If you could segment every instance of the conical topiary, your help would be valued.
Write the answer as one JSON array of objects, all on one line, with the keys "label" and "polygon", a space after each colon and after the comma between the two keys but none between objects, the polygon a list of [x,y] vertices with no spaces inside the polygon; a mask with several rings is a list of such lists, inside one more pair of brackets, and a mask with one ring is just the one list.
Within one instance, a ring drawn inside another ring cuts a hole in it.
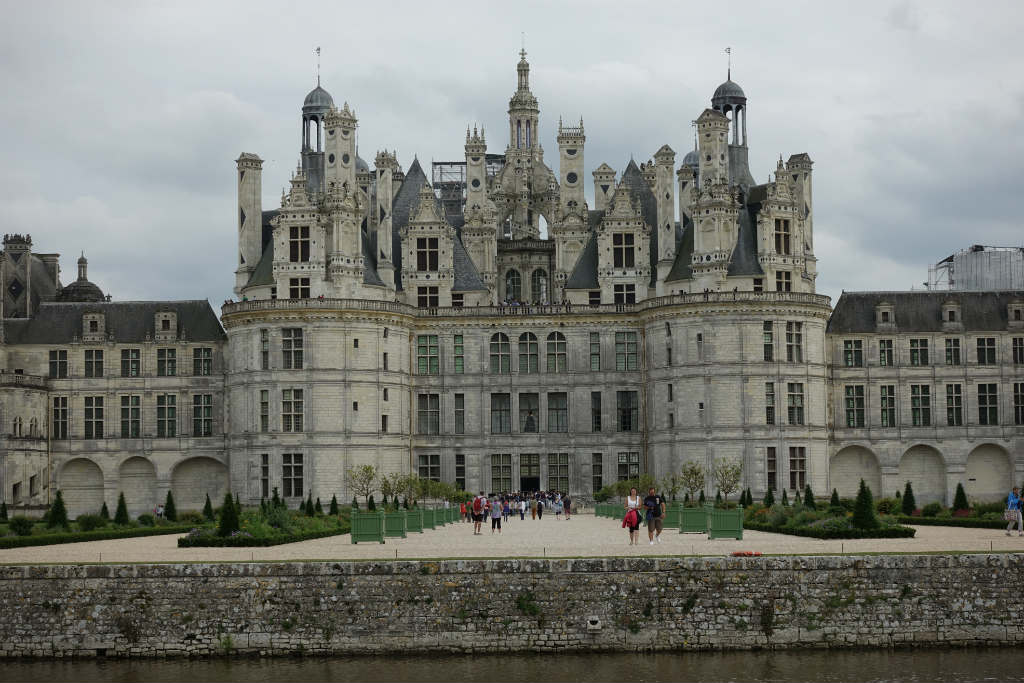
[{"label": "conical topiary", "polygon": [[797,489],[795,492],[795,499],[794,504],[797,505],[802,505],[801,492]]},{"label": "conical topiary", "polygon": [[55,499],[50,508],[47,523],[47,528],[52,528],[59,527],[64,529],[68,529],[69,525],[66,507],[63,499],[62,492],[58,489]]},{"label": "conical topiary", "polygon": [[272,489],[271,508],[278,508],[282,506],[282,502],[278,492],[277,486]]},{"label": "conical topiary", "polygon": [[876,529],[879,525],[879,521],[877,517],[872,495],[870,490],[862,479],[860,483],[858,494],[855,503],[853,517],[851,522],[854,527],[861,529]]},{"label": "conical topiary", "polygon": [[716,490],[715,502],[716,504],[717,505],[722,503],[722,498],[720,490]]},{"label": "conical topiary", "polygon": [[214,521],[215,517],[211,501],[208,492],[206,495],[204,508],[203,509],[203,516],[209,521]]},{"label": "conical topiary", "polygon": [[316,515],[323,515],[323,510],[320,499],[318,496],[315,502],[314,510]]},{"label": "conical topiary", "polygon": [[782,491],[781,504],[784,506],[789,506],[788,496],[787,493],[787,489],[784,488]]},{"label": "conical topiary", "polygon": [[900,500],[902,499],[902,495],[900,491],[897,491],[895,494],[895,498],[896,500]]},{"label": "conical topiary", "polygon": [[4,502],[0,502],[0,521],[4,521],[4,522],[8,521],[8,513],[7,508],[5,500]]},{"label": "conical topiary", "polygon": [[368,501],[367,508],[369,511],[374,511],[376,510],[376,506],[375,504],[373,495],[371,494],[369,497]]},{"label": "conical topiary", "polygon": [[684,506],[688,506],[690,502],[690,499],[689,492],[686,492],[684,496],[684,500],[683,502]]},{"label": "conical topiary", "polygon": [[701,489],[700,494],[698,501],[699,504],[702,505],[706,502],[706,499],[705,492]]},{"label": "conical topiary", "polygon": [[775,504],[775,500],[773,490],[770,488],[768,488],[763,499],[763,503],[766,508],[770,508],[771,506]]},{"label": "conical topiary", "polygon": [[357,511],[360,509],[359,506],[358,501],[356,496],[354,495],[352,500],[351,507],[353,511]]},{"label": "conical topiary", "polygon": [[332,495],[332,498],[330,503],[329,512],[330,516],[336,516],[339,514],[339,510],[336,495]]},{"label": "conical topiary", "polygon": [[177,517],[176,508],[172,492],[169,488],[165,501],[164,508],[164,517],[169,521],[177,521]]},{"label": "conical topiary", "polygon": [[227,492],[225,496],[221,511],[221,515],[218,530],[218,535],[225,537],[231,536],[232,533],[239,531],[239,522],[238,511],[230,492]]},{"label": "conical topiary", "polygon": [[835,507],[841,507],[841,503],[836,489],[834,487],[832,494],[830,502],[830,506]]},{"label": "conical topiary", "polygon": [[407,510],[409,509],[408,499],[407,498],[403,498],[402,505],[403,508]]},{"label": "conical topiary", "polygon": [[969,505],[962,483],[958,483],[953,503],[953,507],[954,511],[967,510],[969,509]]},{"label": "conical topiary", "polygon": [[105,500],[98,515],[104,519],[109,521],[110,517],[108,508]]},{"label": "conical topiary", "polygon": [[816,504],[812,490],[810,485],[808,484],[805,486],[803,502],[805,507],[812,510],[816,510]]},{"label": "conical topiary", "polygon": [[916,507],[916,503],[913,492],[911,482],[907,481],[902,498],[902,511],[904,515],[912,515]]},{"label": "conical topiary", "polygon": [[130,525],[130,518],[127,509],[126,502],[122,491],[119,495],[118,503],[115,514],[114,523],[118,525]]},{"label": "conical topiary", "polygon": [[242,506],[240,502],[239,495],[235,492],[234,499],[234,505],[236,510],[236,514],[240,520],[242,511]]}]

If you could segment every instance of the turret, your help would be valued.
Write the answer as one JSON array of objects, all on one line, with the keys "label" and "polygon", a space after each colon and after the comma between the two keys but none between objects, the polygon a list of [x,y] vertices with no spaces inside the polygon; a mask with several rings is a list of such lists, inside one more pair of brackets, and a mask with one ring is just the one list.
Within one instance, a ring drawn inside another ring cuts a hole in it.
[{"label": "turret", "polygon": [[560,118],[557,141],[559,146],[560,162],[559,168],[560,174],[560,200],[561,206],[560,215],[577,209],[582,210],[585,205],[583,178],[585,137],[582,117],[578,126],[564,126]]},{"label": "turret", "polygon": [[657,285],[661,287],[671,268],[675,255],[676,242],[675,237],[674,165],[675,153],[666,143],[655,154],[655,186],[653,191],[657,201],[657,219],[658,241],[657,268],[658,268]]},{"label": "turret", "polygon": [[607,209],[611,197],[614,193],[615,181],[616,172],[606,163],[602,163],[598,168],[593,171],[595,200],[595,209],[603,211]]},{"label": "turret", "polygon": [[307,191],[311,194],[324,192],[324,118],[334,105],[333,99],[329,93],[320,86],[318,77],[318,84],[305,98],[302,109],[302,125],[301,168],[307,180]]},{"label": "turret", "polygon": [[355,141],[357,125],[357,118],[346,102],[341,110],[332,108],[324,118],[326,130],[325,190],[329,188],[332,182],[344,187],[349,191],[356,189],[356,154]]},{"label": "turret", "polygon": [[475,207],[484,208],[487,201],[486,152],[486,142],[483,130],[478,131],[475,125],[471,133],[467,126],[465,149],[466,171],[466,207],[467,211]]},{"label": "turret", "polygon": [[377,153],[375,164],[376,186],[376,212],[375,219],[377,228],[377,271],[385,285],[392,291],[395,287],[394,275],[395,271],[392,253],[392,242],[393,226],[392,215],[394,199],[393,175],[398,166],[395,154],[384,151]]},{"label": "turret", "polygon": [[712,109],[706,109],[697,120],[699,153],[699,175],[702,189],[714,184],[729,184],[728,142],[729,120],[724,114]]},{"label": "turret", "polygon": [[524,49],[520,54],[521,58],[517,66],[518,83],[516,91],[510,100],[509,105],[510,138],[509,149],[516,151],[520,154],[527,153],[539,147],[538,139],[539,133],[538,129],[539,111],[537,100],[529,89],[529,63],[525,60],[526,54]]},{"label": "turret", "polygon": [[238,246],[239,260],[236,275],[235,294],[241,299],[241,290],[246,286],[262,255],[262,180],[261,182],[263,160],[255,154],[242,153],[236,161],[238,176]]}]

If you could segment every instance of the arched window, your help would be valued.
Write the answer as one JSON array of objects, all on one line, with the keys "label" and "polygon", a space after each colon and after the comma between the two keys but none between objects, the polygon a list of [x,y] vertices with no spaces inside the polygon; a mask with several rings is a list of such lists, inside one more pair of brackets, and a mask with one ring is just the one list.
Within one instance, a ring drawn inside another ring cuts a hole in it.
[{"label": "arched window", "polygon": [[547,372],[565,372],[567,368],[567,351],[566,340],[563,334],[557,331],[549,334],[547,338]]},{"label": "arched window", "polygon": [[29,431],[29,436],[33,437],[37,436],[38,430],[38,421],[36,417],[30,418]]},{"label": "arched window", "polygon": [[522,148],[522,122],[517,120],[516,127],[516,148]]},{"label": "arched window", "polygon": [[528,149],[531,145],[532,136],[531,133],[531,121],[528,120],[526,123],[526,145]]},{"label": "arched window", "polygon": [[509,374],[511,370],[510,368],[511,350],[509,338],[504,333],[495,333],[490,340],[490,371],[494,374]]},{"label": "arched window", "polygon": [[519,337],[518,347],[519,351],[519,373],[523,374],[528,373],[537,373],[539,370],[539,346],[537,338],[533,333],[526,332]]},{"label": "arched window", "polygon": [[541,304],[548,304],[548,279],[546,270],[539,268],[534,270],[531,276],[531,296],[533,300]]},{"label": "arched window", "polygon": [[16,437],[22,436],[22,418],[16,417],[13,421],[12,431],[12,435]]},{"label": "arched window", "polygon": [[511,269],[506,274],[505,290],[506,300],[511,301],[521,301],[521,276],[517,270]]}]

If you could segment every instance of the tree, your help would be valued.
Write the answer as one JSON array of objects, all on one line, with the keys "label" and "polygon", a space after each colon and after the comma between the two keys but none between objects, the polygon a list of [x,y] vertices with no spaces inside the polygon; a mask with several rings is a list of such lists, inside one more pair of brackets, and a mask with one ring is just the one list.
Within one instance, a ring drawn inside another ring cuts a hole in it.
[{"label": "tree", "polygon": [[765,494],[763,501],[763,505],[768,508],[775,504],[775,500],[772,488],[768,488]]},{"label": "tree", "polygon": [[8,513],[7,508],[5,500],[4,502],[0,502],[0,521],[8,521]]},{"label": "tree", "polygon": [[169,488],[165,501],[164,508],[164,517],[169,521],[177,521],[177,517],[176,508],[172,492]]},{"label": "tree", "polygon": [[682,478],[674,473],[663,478],[660,487],[662,491],[670,496],[670,501],[675,502],[678,493],[683,487]]},{"label": "tree", "polygon": [[795,505],[802,505],[802,501],[801,494],[799,490],[795,490]]},{"label": "tree", "polygon": [[683,467],[681,471],[681,485],[691,499],[695,496],[697,491],[702,491],[701,502],[703,502],[703,490],[705,486],[706,478],[706,473],[704,467],[700,463],[693,461],[689,461]]},{"label": "tree", "polygon": [[278,491],[277,487],[274,487],[272,491],[271,507],[275,509],[282,506],[282,502],[280,497]]},{"label": "tree", "polygon": [[120,492],[114,519],[114,523],[118,525],[130,525],[130,518],[127,509],[126,503],[123,492]]},{"label": "tree", "polygon": [[781,504],[784,506],[789,506],[788,496],[787,493],[787,489],[783,488],[782,493]]},{"label": "tree", "polygon": [[752,492],[749,486],[746,490],[746,497],[745,506],[749,507],[753,505],[753,501]]},{"label": "tree", "polygon": [[953,503],[953,507],[954,511],[969,510],[969,505],[962,483],[958,483]]},{"label": "tree", "polygon": [[222,507],[220,521],[218,531],[218,535],[225,537],[231,536],[235,532],[239,530],[239,521],[238,510],[229,491],[225,496]]},{"label": "tree", "polygon": [[816,504],[812,490],[810,485],[808,483],[805,487],[803,500],[805,507],[811,510],[816,510]]},{"label": "tree", "polygon": [[830,502],[830,506],[835,507],[841,507],[841,503],[836,489],[834,487],[832,494]]},{"label": "tree", "polygon": [[715,501],[716,505],[721,504],[723,499],[722,498],[721,491],[722,490],[718,489],[716,490],[716,494]]},{"label": "tree", "polygon": [[690,502],[690,496],[689,492],[687,492],[684,497],[683,506],[688,506]]},{"label": "tree", "polygon": [[851,522],[854,527],[862,529],[876,529],[879,525],[879,521],[877,517],[872,495],[870,490],[862,479],[860,482],[858,494],[855,503],[853,517]]},{"label": "tree", "polygon": [[351,507],[353,511],[357,511],[360,509],[359,506],[356,496],[353,496]]},{"label": "tree", "polygon": [[214,521],[215,517],[211,501],[208,493],[207,492],[203,511],[203,516],[209,521]]},{"label": "tree", "polygon": [[913,492],[911,482],[907,480],[902,499],[902,511],[904,515],[912,515],[916,507],[916,503]]},{"label": "tree", "polygon": [[373,495],[371,494],[369,495],[367,507],[368,511],[376,511],[376,507]]},{"label": "tree", "polygon": [[54,501],[50,508],[47,523],[48,528],[60,527],[64,529],[69,529],[67,510],[63,499],[62,492],[58,490]]},{"label": "tree", "polygon": [[314,510],[316,515],[323,515],[323,508],[319,497],[318,496],[315,502]]},{"label": "tree", "polygon": [[350,487],[356,495],[362,495],[367,502],[371,494],[378,490],[377,477],[377,473],[375,467],[369,464],[354,468],[348,470],[347,475]]},{"label": "tree", "polygon": [[706,503],[706,498],[704,490],[702,489],[699,496],[698,503],[698,504],[702,506]]},{"label": "tree", "polygon": [[723,495],[725,500],[728,500],[729,496],[732,492],[737,490],[742,476],[742,464],[737,460],[723,460],[716,460],[712,468],[711,475],[712,479]]},{"label": "tree", "polygon": [[100,511],[99,516],[104,519],[109,521],[110,517],[108,508],[105,500]]},{"label": "tree", "polygon": [[339,508],[336,496],[335,494],[332,494],[332,498],[330,503],[329,512],[330,516],[337,516],[339,513]]},{"label": "tree", "polygon": [[236,513],[240,519],[240,517],[242,512],[242,508],[239,497],[237,493],[235,493],[234,498],[234,505],[236,509]]},{"label": "tree", "polygon": [[403,498],[402,503],[402,508],[409,511],[409,507],[408,498]]},{"label": "tree", "polygon": [[301,511],[306,515],[311,517],[315,515],[314,506],[312,496],[312,492],[310,491],[307,498],[304,502],[301,507]]}]

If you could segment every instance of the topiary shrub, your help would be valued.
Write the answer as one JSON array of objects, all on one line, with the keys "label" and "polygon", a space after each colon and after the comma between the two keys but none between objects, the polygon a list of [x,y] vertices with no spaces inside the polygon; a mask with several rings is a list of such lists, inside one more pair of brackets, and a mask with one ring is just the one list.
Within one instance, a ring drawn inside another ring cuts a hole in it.
[{"label": "topiary shrub", "polygon": [[318,496],[315,502],[314,511],[316,515],[323,515],[323,508],[319,497]]},{"label": "topiary shrub", "polygon": [[47,528],[53,528],[57,527],[65,529],[69,529],[69,524],[66,507],[63,499],[62,492],[58,489],[54,501],[50,507],[47,522]]},{"label": "topiary shrub", "polygon": [[376,507],[373,495],[371,494],[369,497],[368,501],[367,508],[369,511],[375,511]]},{"label": "topiary shrub", "polygon": [[870,489],[862,479],[860,484],[851,522],[854,527],[861,529],[877,529],[880,525]]},{"label": "topiary shrub", "polygon": [[788,496],[787,493],[787,489],[783,488],[782,493],[781,504],[784,506],[789,506]]},{"label": "topiary shrub", "polygon": [[189,510],[181,513],[180,513],[177,520],[179,524],[184,525],[202,526],[208,522],[207,518],[199,512]]},{"label": "topiary shrub", "polygon": [[272,491],[271,507],[276,508],[282,507],[283,503],[279,495],[277,487],[274,487]]},{"label": "topiary shrub", "polygon": [[810,485],[808,483],[805,487],[803,500],[804,506],[811,510],[816,510],[816,504],[812,490]]},{"label": "topiary shrub", "polygon": [[767,508],[771,508],[775,504],[775,500],[773,490],[770,488],[768,488],[763,499],[763,505]]},{"label": "topiary shrub", "polygon": [[164,518],[170,521],[177,521],[177,515],[176,508],[172,492],[168,490],[164,506]]},{"label": "topiary shrub", "polygon": [[234,499],[234,503],[238,517],[240,518],[242,513],[242,506],[240,502],[239,495],[235,492]]},{"label": "topiary shrub", "polygon": [[403,497],[402,506],[405,510],[409,509],[408,499]]},{"label": "topiary shrub", "polygon": [[795,506],[802,506],[802,502],[800,490],[796,490],[794,498],[795,498],[794,503]]},{"label": "topiary shrub", "polygon": [[352,511],[355,512],[359,510],[359,505],[356,496],[353,496],[352,502],[351,505]]},{"label": "topiary shrub", "polygon": [[220,521],[218,529],[218,535],[222,537],[226,537],[239,530],[239,521],[238,512],[233,500],[230,492],[225,494],[225,498],[222,507]]},{"label": "topiary shrub", "polygon": [[701,505],[705,504],[706,500],[705,492],[701,489],[698,501],[698,503]]},{"label": "topiary shrub", "polygon": [[337,500],[336,495],[332,495],[332,498],[330,503],[329,512],[330,516],[337,516],[339,513],[339,508]]},{"label": "topiary shrub", "polygon": [[108,524],[108,520],[97,514],[84,514],[86,515],[81,515],[75,520],[80,531],[87,532],[100,528],[106,527]]},{"label": "topiary shrub", "polygon": [[830,504],[831,507],[840,507],[841,505],[840,499],[837,492],[837,489],[833,488]]},{"label": "topiary shrub", "polygon": [[144,526],[151,527],[155,525],[155,518],[152,514],[148,513],[143,513],[137,518],[139,523]]},{"label": "topiary shrub", "polygon": [[926,504],[921,511],[922,516],[927,517],[935,517],[942,511],[943,507],[940,503],[936,502]]},{"label": "topiary shrub", "polygon": [[902,498],[901,508],[904,515],[912,515],[916,507],[916,503],[913,492],[911,482],[907,481]]},{"label": "topiary shrub", "polygon": [[969,509],[969,505],[962,483],[958,483],[953,503],[952,509],[955,511],[967,510]]},{"label": "topiary shrub", "polygon": [[98,515],[109,522],[110,519],[109,511],[106,502],[104,502]]},{"label": "topiary shrub", "polygon": [[15,516],[10,518],[9,523],[9,529],[19,536],[27,536],[31,535],[34,524],[33,520],[23,516]]},{"label": "topiary shrub", "polygon": [[114,522],[116,525],[126,526],[130,525],[131,521],[127,510],[126,503],[123,492],[122,491],[119,495],[117,508],[115,513]]},{"label": "topiary shrub", "polygon": [[8,513],[7,508],[5,500],[4,502],[0,503],[0,521],[4,522],[8,521]]},{"label": "topiary shrub", "polygon": [[206,494],[205,503],[202,512],[203,516],[209,521],[215,521],[215,516],[210,498],[208,493]]},{"label": "topiary shrub", "polygon": [[901,512],[901,504],[899,500],[891,498],[883,498],[876,501],[876,509],[879,514],[896,514]]}]

